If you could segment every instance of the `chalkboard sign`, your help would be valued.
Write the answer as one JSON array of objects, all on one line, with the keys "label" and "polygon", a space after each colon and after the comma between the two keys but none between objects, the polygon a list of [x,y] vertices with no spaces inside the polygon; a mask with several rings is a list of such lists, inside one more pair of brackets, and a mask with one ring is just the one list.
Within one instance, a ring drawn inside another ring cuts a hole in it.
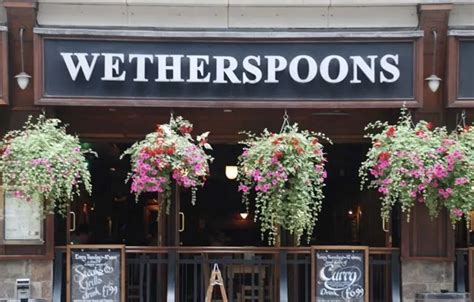
[{"label": "chalkboard sign", "polygon": [[368,302],[368,247],[353,246],[353,247],[333,246],[331,247],[312,247],[313,298],[312,301],[323,302],[351,301],[352,302]]},{"label": "chalkboard sign", "polygon": [[125,293],[124,288],[124,245],[77,245],[68,247],[67,252],[67,302],[124,302]]}]

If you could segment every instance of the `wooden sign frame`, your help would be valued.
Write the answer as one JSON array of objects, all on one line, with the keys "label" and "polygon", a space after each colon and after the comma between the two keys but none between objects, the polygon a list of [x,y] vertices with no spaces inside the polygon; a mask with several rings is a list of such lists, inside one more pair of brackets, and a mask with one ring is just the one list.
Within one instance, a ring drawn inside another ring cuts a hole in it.
[{"label": "wooden sign frame", "polygon": [[474,247],[469,247],[468,250],[468,270],[467,268],[468,274],[468,284],[470,290],[471,288],[471,292],[474,287]]},{"label": "wooden sign frame", "polygon": [[0,106],[7,105],[9,104],[9,89],[8,85],[9,81],[8,64],[8,28],[4,26],[0,26]]},{"label": "wooden sign frame", "polygon": [[71,255],[71,251],[76,250],[89,250],[93,251],[102,250],[120,250],[121,259],[120,268],[121,266],[120,277],[120,301],[125,302],[126,300],[125,272],[126,269],[125,264],[125,245],[68,245],[67,248],[66,259],[67,257],[66,276],[66,302],[71,302]]},{"label": "wooden sign frame", "polygon": [[472,97],[463,98],[459,97],[459,83],[461,79],[459,79],[460,66],[459,57],[459,47],[461,42],[466,41],[474,41],[474,31],[470,30],[453,30],[448,33],[448,40],[447,71],[446,75],[447,81],[447,90],[448,108],[470,108],[474,107],[474,96]]},{"label": "wooden sign frame", "polygon": [[364,285],[364,301],[369,302],[369,246],[311,246],[311,298],[310,302],[317,302],[316,294],[316,279],[317,268],[316,253],[318,251],[349,251],[347,252],[356,251],[364,251]]},{"label": "wooden sign frame", "polygon": [[[45,237],[45,222],[46,222],[45,218],[39,217],[40,221],[39,226],[39,239],[18,239],[20,238],[8,239],[6,237],[6,224],[7,218],[6,214],[7,196],[8,193],[11,192],[0,186],[0,245],[45,245],[44,235]],[[40,211],[42,211],[42,205],[40,205]],[[41,215],[43,213],[38,213]],[[28,201],[24,201],[25,203]]]},{"label": "wooden sign frame", "polygon": [[[293,32],[277,35],[265,32],[252,33],[244,32],[217,32],[211,33],[203,31],[199,32],[167,31],[152,31],[142,32],[142,37],[137,39],[138,31],[127,31],[95,30],[34,28],[34,93],[35,105],[44,106],[84,106],[129,107],[216,108],[290,108],[301,109],[308,108],[312,109],[345,108],[400,108],[403,104],[410,108],[419,108],[424,107],[422,97],[424,84],[423,73],[423,44],[422,31],[413,31],[364,33],[344,32],[319,34],[302,32]],[[149,42],[216,42],[230,43],[235,42],[255,43],[281,42],[286,43],[296,42],[303,43],[323,43],[328,42],[349,43],[404,42],[413,44],[413,92],[411,97],[381,98],[358,98],[343,100],[328,100],[316,98],[312,98],[296,101],[292,98],[280,99],[248,97],[244,100],[233,98],[222,101],[213,98],[191,99],[187,97],[180,98],[160,97],[128,97],[124,98],[101,96],[103,97],[61,96],[52,96],[45,93],[45,86],[44,70],[45,58],[44,48],[46,40],[106,41]]]}]

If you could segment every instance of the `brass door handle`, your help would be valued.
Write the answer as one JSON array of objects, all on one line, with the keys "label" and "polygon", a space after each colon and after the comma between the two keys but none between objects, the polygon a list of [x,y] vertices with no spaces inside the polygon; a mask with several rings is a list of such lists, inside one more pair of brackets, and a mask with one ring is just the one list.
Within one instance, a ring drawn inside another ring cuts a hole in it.
[{"label": "brass door handle", "polygon": [[72,228],[70,228],[70,232],[74,232],[76,229],[76,216],[75,212],[71,211],[70,212],[70,213],[72,217]]},{"label": "brass door handle", "polygon": [[179,232],[183,232],[185,229],[185,214],[183,212],[179,212],[180,220],[180,225]]},{"label": "brass door handle", "polygon": [[389,228],[387,227],[388,219],[384,218],[382,218],[382,227],[383,231],[387,233],[389,232]]}]

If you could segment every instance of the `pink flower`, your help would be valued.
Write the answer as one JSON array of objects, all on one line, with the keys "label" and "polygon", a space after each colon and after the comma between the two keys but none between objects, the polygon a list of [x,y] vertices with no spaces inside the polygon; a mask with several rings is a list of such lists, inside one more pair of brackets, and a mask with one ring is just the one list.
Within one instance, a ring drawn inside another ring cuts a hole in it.
[{"label": "pink flower", "polygon": [[238,191],[242,191],[243,193],[247,193],[249,191],[249,187],[243,184],[240,184],[238,188]]},{"label": "pink flower", "polygon": [[327,178],[327,171],[323,171],[322,177],[325,178]]},{"label": "pink flower", "polygon": [[380,160],[378,165],[378,169],[381,170],[385,169],[386,168],[390,165],[389,161],[385,160]]},{"label": "pink flower", "polygon": [[457,208],[453,208],[451,211],[454,216],[461,217],[463,216],[463,211],[461,209]]},{"label": "pink flower", "polygon": [[461,178],[456,178],[455,181],[455,185],[463,185],[469,182],[469,180],[465,177],[459,177]]},{"label": "pink flower", "polygon": [[420,192],[425,190],[426,189],[426,185],[422,184],[421,184],[419,185],[418,186],[418,191],[420,191]]},{"label": "pink flower", "polygon": [[437,153],[441,154],[446,152],[448,150],[446,148],[442,147],[438,147],[436,150]]},{"label": "pink flower", "polygon": [[375,177],[379,177],[381,175],[378,170],[374,169],[370,169],[369,171],[371,175],[373,175]]},{"label": "pink flower", "polygon": [[456,159],[462,159],[463,157],[463,153],[459,150],[455,150],[452,154],[452,156]]},{"label": "pink flower", "polygon": [[383,193],[381,194],[387,195],[389,192],[388,188],[387,188],[383,186],[382,186],[378,188],[378,192]]},{"label": "pink flower", "polygon": [[445,199],[449,198],[450,194],[451,196],[452,190],[451,188],[446,188],[448,189],[439,189],[438,191],[439,195],[440,195]]},{"label": "pink flower", "polygon": [[263,178],[261,174],[260,170],[257,169],[255,170],[251,173],[252,178],[253,176],[254,181],[257,181],[258,182],[263,180]]},{"label": "pink flower", "polygon": [[433,172],[434,176],[440,179],[445,178],[448,174],[448,173],[444,167],[440,164],[436,164],[434,167]]},{"label": "pink flower", "polygon": [[451,139],[443,139],[442,144],[444,146],[449,146],[455,144],[455,141]]}]

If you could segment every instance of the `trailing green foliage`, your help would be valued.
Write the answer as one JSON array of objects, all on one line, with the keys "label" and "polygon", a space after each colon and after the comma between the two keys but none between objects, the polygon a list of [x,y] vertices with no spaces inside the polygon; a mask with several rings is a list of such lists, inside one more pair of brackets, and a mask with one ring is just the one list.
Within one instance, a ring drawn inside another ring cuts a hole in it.
[{"label": "trailing green foliage", "polygon": [[83,149],[77,136],[67,135],[65,126],[60,126],[61,122],[59,119],[47,119],[42,113],[36,121],[30,116],[22,130],[17,130],[7,133],[0,144],[0,169],[3,185],[6,190],[14,191],[15,196],[30,200],[37,196],[45,202],[44,213],[57,213],[65,215],[69,203],[73,200],[74,196],[80,194],[82,183],[88,194],[92,192],[91,179],[85,154],[93,152],[89,149]]},{"label": "trailing green foliage", "polygon": [[275,244],[275,238],[280,226],[296,236],[299,243],[302,235],[306,235],[308,242],[311,236],[320,211],[323,198],[323,190],[326,173],[324,167],[326,160],[323,153],[323,146],[317,138],[322,138],[330,142],[323,134],[306,131],[299,131],[297,124],[286,126],[280,134],[271,133],[266,128],[260,136],[249,133],[245,133],[249,137],[240,143],[245,145],[244,152],[239,158],[239,191],[243,191],[243,201],[249,208],[249,194],[253,188],[255,192],[255,219],[261,223],[262,238],[267,234],[269,245]]}]

